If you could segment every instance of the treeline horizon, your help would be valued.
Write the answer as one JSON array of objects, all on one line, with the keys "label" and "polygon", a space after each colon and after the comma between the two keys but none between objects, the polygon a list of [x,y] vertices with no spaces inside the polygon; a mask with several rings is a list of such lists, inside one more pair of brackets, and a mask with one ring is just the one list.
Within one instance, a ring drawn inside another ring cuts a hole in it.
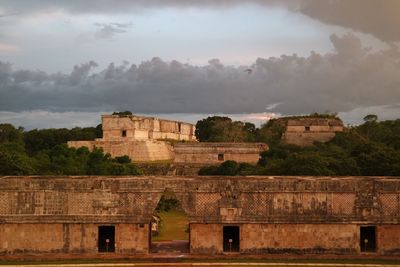
[{"label": "treeline horizon", "polygon": [[[366,115],[363,124],[348,128],[342,133],[337,133],[334,139],[326,143],[317,143],[313,146],[304,148],[291,145],[286,145],[281,142],[281,138],[284,128],[273,119],[258,127],[249,122],[234,121],[228,117],[214,116],[199,120],[196,125],[196,138],[202,142],[263,142],[268,144],[270,149],[260,154],[260,160],[257,165],[241,164],[234,162],[225,162],[219,166],[212,166],[201,169],[199,175],[317,175],[350,176],[364,175],[379,176],[400,176],[400,119],[384,121],[378,121],[377,115]],[[92,140],[102,137],[101,123],[95,127],[47,129],[37,129],[26,131],[21,127],[17,128],[10,124],[0,124],[0,175],[137,175],[142,174],[141,170],[134,165],[128,156],[113,158],[102,150],[97,148],[92,151],[84,147],[77,149],[67,147],[66,142],[72,140]],[[337,118],[335,114],[311,114],[311,116],[319,116]]]}]

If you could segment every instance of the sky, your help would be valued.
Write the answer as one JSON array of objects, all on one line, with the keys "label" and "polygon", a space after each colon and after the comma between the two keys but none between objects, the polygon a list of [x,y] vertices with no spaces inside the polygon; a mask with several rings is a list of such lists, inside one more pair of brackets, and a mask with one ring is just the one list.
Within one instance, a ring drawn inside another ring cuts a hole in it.
[{"label": "sky", "polygon": [[100,114],[129,110],[136,114],[149,115],[192,122],[210,115],[227,115],[235,119],[253,122],[258,125],[273,117],[321,112],[337,112],[347,124],[359,124],[366,114],[377,114],[381,120],[400,118],[400,1],[396,0],[143,0],[58,0],[0,0],[0,123],[12,123],[27,129],[94,126],[100,123]]}]

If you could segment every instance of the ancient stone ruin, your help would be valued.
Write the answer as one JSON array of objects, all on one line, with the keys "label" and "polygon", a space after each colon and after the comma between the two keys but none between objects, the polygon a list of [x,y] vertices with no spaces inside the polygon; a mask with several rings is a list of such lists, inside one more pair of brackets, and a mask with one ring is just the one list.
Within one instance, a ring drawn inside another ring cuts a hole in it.
[{"label": "ancient stone ruin", "polygon": [[268,145],[260,143],[198,143],[194,135],[195,127],[193,124],[149,117],[141,117],[133,115],[102,115],[102,121],[103,137],[92,141],[69,141],[67,146],[77,148],[85,146],[91,149],[98,147],[109,153],[114,157],[127,155],[135,162],[144,162],[167,161],[174,163],[183,164],[187,163],[194,164],[213,164],[220,163],[227,160],[234,160],[239,162],[258,163],[260,152],[267,150]]},{"label": "ancient stone ruin", "polygon": [[287,144],[297,145],[303,147],[308,146],[312,146],[316,142],[327,142],[335,137],[336,132],[342,132],[344,128],[342,121],[339,119],[334,117],[332,118],[327,118],[315,116],[306,116],[304,117],[290,117],[277,119],[277,123],[283,126],[284,130],[282,137],[282,141]]},{"label": "ancient stone ruin", "polygon": [[[395,177],[200,177],[184,176],[101,177],[97,176],[51,177],[0,177],[0,254],[39,253],[111,253],[119,255],[151,254],[151,225],[155,208],[164,192],[173,192],[188,217],[190,238],[188,245],[191,254],[221,254],[225,253],[264,254],[278,253],[323,254],[331,253],[353,255],[367,253],[374,255],[400,255],[400,179]],[[194,140],[194,125],[145,117],[103,115],[103,138],[92,141],[72,141],[68,143],[70,147],[100,147],[113,156],[127,155],[139,162],[167,160],[177,164],[212,164],[228,160],[257,163],[260,152],[269,148],[264,144],[254,143],[199,143]],[[307,119],[287,120],[280,121],[285,128],[282,141],[302,146],[310,145],[315,141],[325,142],[333,138],[336,132],[343,130],[343,125],[335,119]]]},{"label": "ancient stone ruin", "polygon": [[190,240],[190,254],[248,253],[260,254],[275,253],[330,253],[349,254],[372,253],[376,255],[400,255],[400,179],[392,177],[186,177],[14,177],[0,177],[0,254],[37,253],[83,253],[146,254],[150,252],[150,226],[154,210],[163,192],[170,189],[175,194],[189,218]]}]

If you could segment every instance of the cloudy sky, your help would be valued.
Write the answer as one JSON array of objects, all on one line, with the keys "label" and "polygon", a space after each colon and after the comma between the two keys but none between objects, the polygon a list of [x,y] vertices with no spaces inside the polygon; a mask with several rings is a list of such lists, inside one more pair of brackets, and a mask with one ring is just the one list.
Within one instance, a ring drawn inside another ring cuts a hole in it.
[{"label": "cloudy sky", "polygon": [[400,118],[400,0],[148,0],[58,0],[0,0],[0,123],[9,122],[29,128],[67,127],[95,125],[100,122],[100,114],[127,109],[139,114],[149,114],[194,122],[205,116],[215,114],[228,114],[234,118],[259,123],[273,116],[300,114],[315,112],[338,112],[347,123],[359,123],[366,114],[373,113],[384,119]]}]

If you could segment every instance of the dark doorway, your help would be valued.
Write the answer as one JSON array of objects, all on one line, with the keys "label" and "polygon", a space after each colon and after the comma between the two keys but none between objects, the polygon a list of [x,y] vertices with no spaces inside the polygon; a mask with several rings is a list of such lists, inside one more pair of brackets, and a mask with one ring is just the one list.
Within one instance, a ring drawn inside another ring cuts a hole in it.
[{"label": "dark doorway", "polygon": [[360,246],[361,252],[375,252],[376,250],[376,227],[374,226],[361,226],[360,229]]},{"label": "dark doorway", "polygon": [[99,226],[98,231],[98,252],[115,252],[115,227],[113,226]]},{"label": "dark doorway", "polygon": [[226,252],[239,252],[240,248],[240,243],[239,234],[240,230],[239,226],[224,226],[223,229],[223,251]]}]

